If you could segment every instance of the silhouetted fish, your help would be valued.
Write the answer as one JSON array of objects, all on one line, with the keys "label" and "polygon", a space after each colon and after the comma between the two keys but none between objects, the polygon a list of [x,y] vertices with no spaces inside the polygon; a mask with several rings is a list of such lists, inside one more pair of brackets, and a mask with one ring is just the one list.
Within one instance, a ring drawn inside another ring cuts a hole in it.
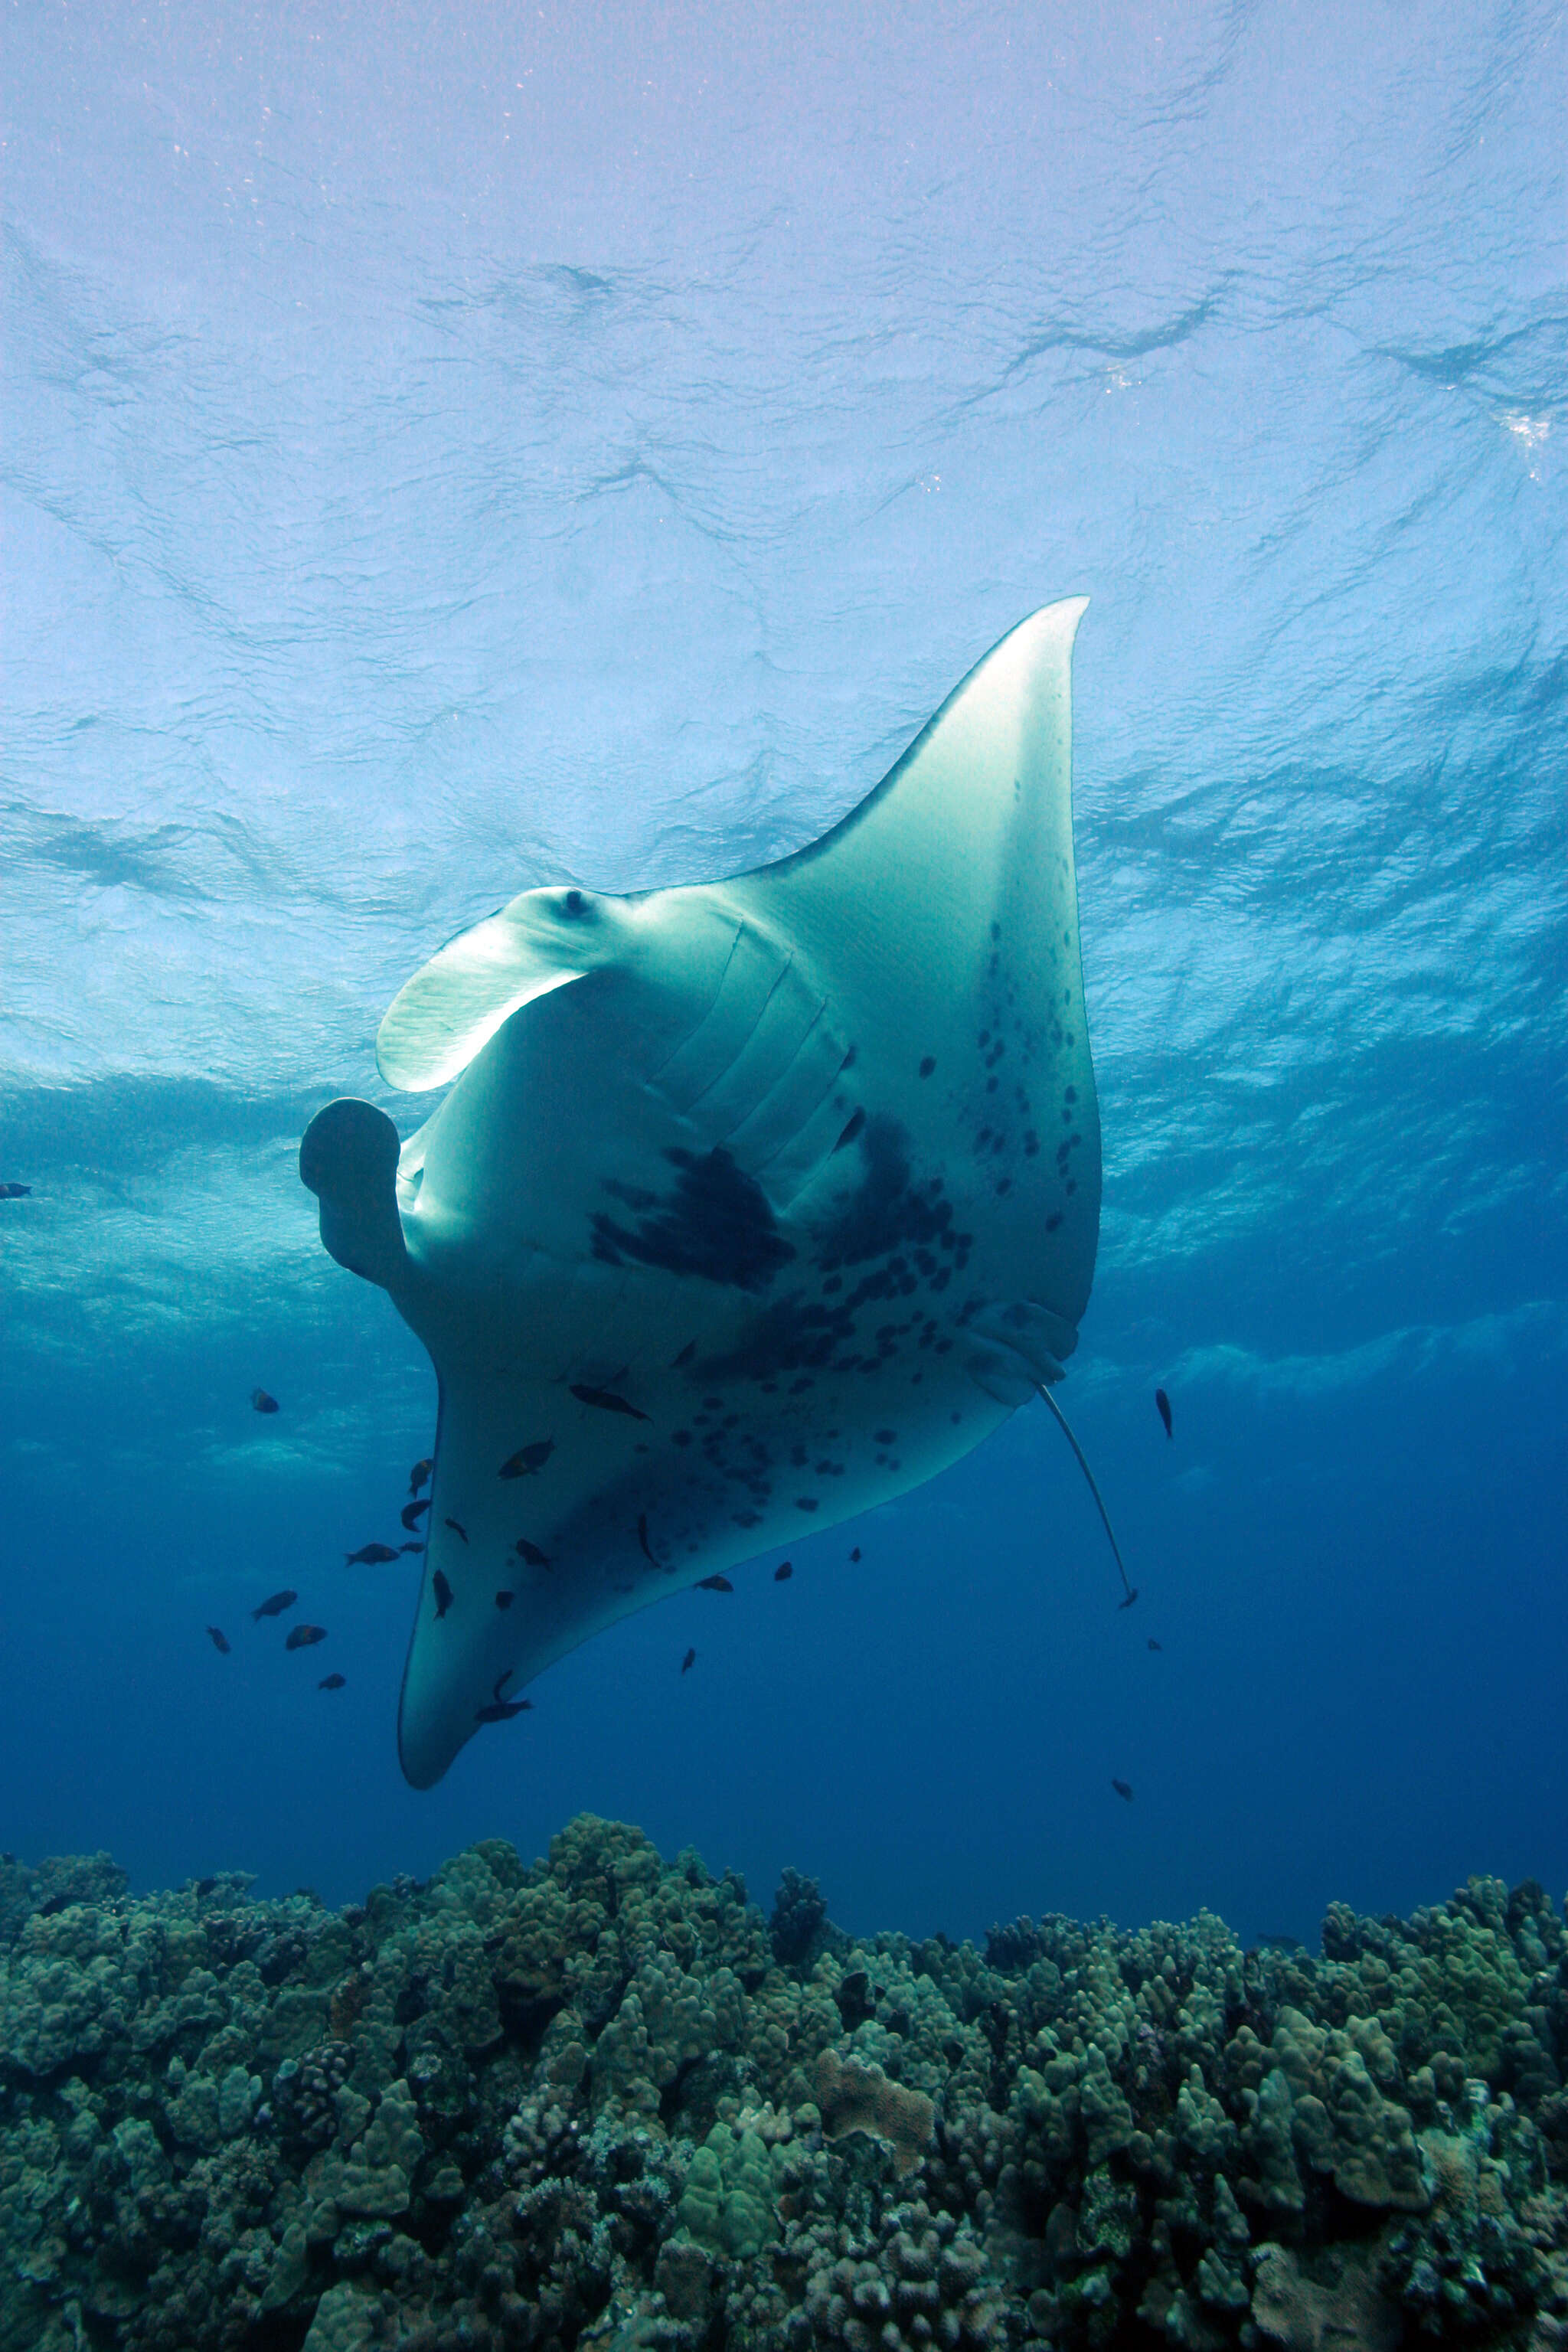
[{"label": "silhouetted fish", "polygon": [[326,1629],[313,1624],[300,1624],[291,1628],[286,1638],[285,1648],[289,1651],[312,1646],[327,1638]]},{"label": "silhouetted fish", "polygon": [[624,1398],[611,1391],[584,1385],[572,1384],[569,1391],[576,1400],[584,1404],[645,1422],[650,1417],[631,1404]]},{"label": "silhouetted fish", "polygon": [[518,1537],[514,1548],[519,1557],[531,1566],[546,1567],[551,1564],[550,1558],[537,1546],[525,1537]]},{"label": "silhouetted fish", "polygon": [[417,1528],[420,1519],[430,1507],[430,1497],[421,1500],[409,1502],[403,1507],[400,1516],[402,1524],[405,1529],[412,1531]]},{"label": "silhouetted fish", "polygon": [[436,1601],[436,1612],[437,1618],[443,1618],[450,1608],[454,1597],[452,1588],[442,1571],[438,1568],[433,1574],[432,1588]]},{"label": "silhouetted fish", "polygon": [[30,1196],[31,1186],[15,1181],[0,1182],[0,1198],[12,1199]]},{"label": "silhouetted fish", "polygon": [[1172,1410],[1168,1395],[1163,1388],[1157,1388],[1154,1393],[1154,1401],[1168,1439],[1173,1435]]},{"label": "silhouetted fish", "polygon": [[422,1541],[410,1541],[403,1543],[398,1549],[399,1555],[422,1554],[426,1547]]},{"label": "silhouetted fish", "polygon": [[858,1546],[851,1549],[849,1557],[851,1562],[858,1562],[862,1557],[861,1549]]},{"label": "silhouetted fish", "polygon": [[728,1593],[733,1593],[734,1587],[729,1579],[721,1573],[699,1580],[699,1589],[702,1589]]},{"label": "silhouetted fish", "polygon": [[689,1672],[696,1661],[697,1654],[694,1647],[688,1649],[681,1664],[680,1671],[682,1675]]},{"label": "silhouetted fish", "polygon": [[465,1527],[454,1517],[448,1517],[444,1521],[445,1526],[458,1536],[465,1545],[469,1541]]},{"label": "silhouetted fish", "polygon": [[198,1898],[205,1898],[215,1891],[218,1883],[216,1875],[208,1875],[199,1878],[195,1884],[195,1892]]},{"label": "silhouetted fish", "polygon": [[515,1598],[514,1592],[509,1589],[497,1590],[495,1596],[495,1604],[498,1609],[504,1611],[511,1606]]},{"label": "silhouetted fish", "polygon": [[294,1605],[299,1596],[293,1589],[284,1589],[268,1597],[250,1612],[253,1622],[262,1618],[277,1616]]},{"label": "silhouetted fish", "polygon": [[381,1564],[395,1559],[399,1555],[398,1550],[378,1542],[370,1542],[357,1550],[345,1555],[345,1564]]},{"label": "silhouetted fish", "polygon": [[1133,1792],[1131,1785],[1121,1779],[1113,1778],[1110,1784],[1115,1793],[1124,1801],[1132,1801]]},{"label": "silhouetted fish", "polygon": [[279,1409],[278,1401],[261,1387],[252,1390],[250,1400],[254,1410],[264,1415],[276,1414]]},{"label": "silhouetted fish", "polygon": [[501,1696],[502,1687],[511,1677],[512,1670],[507,1669],[497,1678],[492,1687],[492,1703],[476,1711],[476,1720],[481,1724],[507,1720],[530,1708],[532,1703],[526,1699],[511,1702],[504,1701]]},{"label": "silhouetted fish", "polygon": [[335,1672],[320,1680],[318,1686],[319,1690],[336,1690],[345,1686],[346,1678],[342,1674]]},{"label": "silhouetted fish", "polygon": [[205,1630],[215,1647],[222,1654],[226,1655],[231,1654],[231,1644],[221,1629],[213,1625],[208,1625]]},{"label": "silhouetted fish", "polygon": [[646,1558],[655,1566],[659,1565],[650,1548],[647,1527],[647,1513],[643,1512],[638,1515],[637,1528],[640,1547]]},{"label": "silhouetted fish", "polygon": [[776,1568],[773,1573],[773,1580],[787,1580],[793,1576],[793,1567],[790,1561],[786,1560]]},{"label": "silhouetted fish", "polygon": [[1146,1644],[1150,1652],[1162,1652],[1163,1646],[1160,1642],[1151,1637]]},{"label": "silhouetted fish", "polygon": [[554,1449],[553,1439],[543,1439],[521,1447],[502,1465],[498,1475],[502,1478],[510,1479],[524,1475],[537,1475]]},{"label": "silhouetted fish", "polygon": [[433,1469],[432,1458],[424,1458],[414,1465],[410,1474],[410,1496],[417,1496],[430,1476]]}]

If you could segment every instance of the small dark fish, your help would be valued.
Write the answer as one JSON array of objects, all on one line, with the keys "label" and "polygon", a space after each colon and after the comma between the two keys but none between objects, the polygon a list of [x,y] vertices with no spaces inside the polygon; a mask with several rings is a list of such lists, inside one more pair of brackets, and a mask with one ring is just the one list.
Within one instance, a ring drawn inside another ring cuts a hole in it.
[{"label": "small dark fish", "polygon": [[514,1549],[519,1557],[531,1566],[546,1567],[551,1565],[550,1558],[537,1546],[525,1537],[519,1537],[516,1540]]},{"label": "small dark fish", "polygon": [[693,1340],[686,1344],[672,1362],[671,1369],[683,1369],[693,1360],[696,1350],[696,1342]]},{"label": "small dark fish", "polygon": [[509,1609],[512,1604],[516,1596],[510,1589],[497,1590],[495,1596],[495,1604],[498,1609],[503,1611]]},{"label": "small dark fish", "polygon": [[584,1385],[572,1384],[569,1392],[582,1403],[645,1422],[650,1417],[631,1404],[624,1398],[611,1391]]},{"label": "small dark fish", "polygon": [[220,1654],[227,1655],[231,1654],[231,1645],[227,1638],[221,1629],[210,1624],[205,1630],[215,1647]]},{"label": "small dark fish", "polygon": [[207,1875],[197,1880],[195,1885],[195,1892],[198,1899],[210,1895],[216,1889],[218,1882],[216,1875]]},{"label": "small dark fish", "polygon": [[512,1677],[512,1669],[507,1669],[498,1677],[492,1686],[492,1703],[476,1711],[476,1720],[481,1723],[507,1720],[531,1708],[532,1703],[526,1699],[511,1702],[503,1701],[501,1695],[503,1687]]},{"label": "small dark fish", "polygon": [[1118,1611],[1124,1611],[1135,1604],[1139,1597],[1139,1588],[1129,1588],[1124,1599],[1117,1604]]},{"label": "small dark fish", "polygon": [[424,1458],[413,1465],[410,1475],[410,1496],[417,1496],[429,1478],[433,1469],[433,1459]]},{"label": "small dark fish", "polygon": [[436,1601],[436,1612],[438,1619],[444,1618],[452,1604],[454,1595],[448,1580],[438,1568],[433,1574],[432,1588]]},{"label": "small dark fish", "polygon": [[300,1623],[291,1628],[286,1638],[285,1649],[290,1651],[315,1645],[328,1637],[326,1629],[316,1625]]},{"label": "small dark fish", "polygon": [[1131,1801],[1133,1798],[1133,1790],[1131,1785],[1123,1780],[1113,1778],[1110,1784],[1115,1793],[1124,1801]]},{"label": "small dark fish", "polygon": [[646,1558],[656,1567],[659,1564],[651,1549],[648,1538],[647,1514],[643,1512],[638,1515],[637,1525],[639,1545]]},{"label": "small dark fish", "polygon": [[319,1690],[335,1691],[345,1686],[346,1677],[341,1673],[335,1672],[321,1679],[318,1685]]},{"label": "small dark fish", "polygon": [[793,1567],[791,1562],[786,1560],[775,1569],[773,1575],[773,1580],[781,1581],[789,1580],[793,1575]]},{"label": "small dark fish", "polygon": [[444,1522],[446,1527],[458,1536],[467,1546],[468,1539],[466,1529],[455,1517],[447,1517]]},{"label": "small dark fish", "polygon": [[699,1589],[702,1589],[727,1593],[733,1593],[734,1587],[729,1579],[721,1574],[717,1574],[699,1580]]},{"label": "small dark fish", "polygon": [[29,1197],[32,1188],[26,1184],[12,1181],[0,1183],[0,1198],[12,1199]]},{"label": "small dark fish", "polygon": [[850,1550],[849,1558],[851,1562],[857,1562],[860,1561],[862,1555],[860,1547],[857,1546]]},{"label": "small dark fish", "polygon": [[546,1439],[534,1442],[519,1449],[501,1466],[498,1475],[502,1478],[509,1479],[538,1474],[554,1449],[554,1440]]},{"label": "small dark fish", "polygon": [[298,1599],[298,1593],[292,1589],[283,1589],[268,1597],[250,1612],[253,1622],[264,1617],[274,1617],[292,1607]]},{"label": "small dark fish", "polygon": [[252,1390],[250,1400],[254,1410],[264,1415],[276,1414],[279,1409],[278,1401],[261,1387]]},{"label": "small dark fish", "polygon": [[1157,1388],[1154,1393],[1154,1401],[1168,1440],[1173,1435],[1172,1410],[1168,1395],[1163,1388]]},{"label": "small dark fish", "polygon": [[410,1541],[403,1544],[398,1548],[399,1556],[412,1554],[423,1554],[426,1546],[421,1541]]},{"label": "small dark fish", "polygon": [[1159,1653],[1163,1648],[1160,1642],[1152,1637],[1148,1641],[1147,1645],[1149,1652]]},{"label": "small dark fish", "polygon": [[421,1500],[408,1502],[402,1509],[400,1515],[402,1524],[406,1530],[413,1531],[417,1528],[420,1519],[430,1507],[430,1497]]},{"label": "small dark fish", "polygon": [[694,1647],[688,1649],[681,1664],[680,1673],[683,1675],[688,1673],[696,1662],[697,1654]]},{"label": "small dark fish", "polygon": [[382,1564],[395,1559],[399,1555],[398,1550],[378,1542],[372,1542],[345,1556],[345,1564]]}]

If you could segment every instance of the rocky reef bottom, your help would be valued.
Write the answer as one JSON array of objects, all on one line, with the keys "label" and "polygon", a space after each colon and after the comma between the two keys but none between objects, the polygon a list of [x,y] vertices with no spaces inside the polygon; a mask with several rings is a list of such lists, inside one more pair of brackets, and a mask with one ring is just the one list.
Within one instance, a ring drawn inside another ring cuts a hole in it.
[{"label": "rocky reef bottom", "polygon": [[770,1917],[689,1852],[667,1864],[638,1830],[584,1816],[531,1866],[499,1840],[334,1914],[308,1895],[255,1902],[237,1874],[137,1897],[107,1856],[0,1864],[0,2352],[329,2352],[744,2347],[781,2352],[1026,2346],[1385,2352],[1401,2346],[1568,2347],[1568,1936],[1542,1888],[1481,1878],[1406,1921],[1330,1910],[1321,1949],[1244,1949],[1217,1917],[1128,1931],[1053,1916],[993,1928],[985,1946],[838,1933],[814,1883],[786,1872]]}]

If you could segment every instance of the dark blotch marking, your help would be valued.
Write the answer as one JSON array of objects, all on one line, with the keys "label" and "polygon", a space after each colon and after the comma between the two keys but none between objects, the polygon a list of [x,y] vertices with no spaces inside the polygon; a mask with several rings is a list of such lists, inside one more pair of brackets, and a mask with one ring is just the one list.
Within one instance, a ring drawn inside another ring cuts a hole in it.
[{"label": "dark blotch marking", "polygon": [[592,1215],[592,1254],[597,1261],[619,1265],[628,1259],[683,1276],[696,1276],[752,1293],[764,1289],[795,1253],[780,1236],[773,1213],[760,1185],[721,1146],[701,1156],[675,1146],[665,1154],[679,1174],[664,1207],[632,1229],[616,1224],[605,1212]]},{"label": "dark blotch marking", "polygon": [[919,1076],[923,1079],[933,1074],[936,1065],[934,1057],[928,1055],[923,1057],[919,1066]]},{"label": "dark blotch marking", "polygon": [[515,1597],[512,1591],[505,1589],[495,1591],[495,1604],[498,1610],[504,1611],[511,1606]]},{"label": "dark blotch marking", "polygon": [[640,1213],[656,1206],[658,1195],[646,1187],[630,1184],[616,1179],[602,1179],[602,1189],[625,1205]]},{"label": "dark blotch marking", "polygon": [[796,1497],[796,1507],[803,1511],[809,1513],[815,1512],[818,1507],[818,1498],[813,1496]]}]

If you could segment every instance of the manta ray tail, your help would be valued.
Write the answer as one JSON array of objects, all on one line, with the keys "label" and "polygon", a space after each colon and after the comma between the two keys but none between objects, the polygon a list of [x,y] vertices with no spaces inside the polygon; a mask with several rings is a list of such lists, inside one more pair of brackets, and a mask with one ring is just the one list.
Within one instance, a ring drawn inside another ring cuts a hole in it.
[{"label": "manta ray tail", "polygon": [[1071,1448],[1096,1502],[1123,1585],[1126,1598],[1120,1607],[1129,1607],[1136,1598],[1136,1590],[1131,1584],[1110,1519],[1107,1508],[1089,1465],[1065,1415],[1047,1387],[1041,1385],[1038,1391],[1054,1415]]}]

